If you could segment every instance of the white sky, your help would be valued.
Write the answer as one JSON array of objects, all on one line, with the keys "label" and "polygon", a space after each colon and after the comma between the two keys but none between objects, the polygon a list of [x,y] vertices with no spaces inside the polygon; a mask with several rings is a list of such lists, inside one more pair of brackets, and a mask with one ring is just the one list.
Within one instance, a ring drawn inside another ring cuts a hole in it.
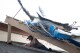
[{"label": "white sky", "polygon": [[[75,24],[80,26],[79,22],[80,24],[80,0],[41,0],[43,1],[39,0],[21,0],[23,3],[25,8],[29,10],[31,13],[31,14],[36,16],[36,11],[38,11],[38,6],[40,6],[44,12],[44,13],[46,16],[45,17],[51,20],[63,23],[68,23],[72,24],[74,22],[72,21],[77,21],[77,24]],[[14,16],[20,8],[20,6],[18,2],[16,1],[18,0],[0,0],[0,21],[4,22],[6,17],[6,15],[13,17],[14,17]],[[24,13],[22,9],[15,18],[16,18],[23,21],[27,19],[29,19],[25,13]],[[76,31],[74,29],[72,32],[79,34],[80,34],[80,33],[79,33],[80,29]]]},{"label": "white sky", "polygon": [[[40,6],[44,12],[46,18],[50,19],[51,20],[63,23],[68,23],[72,24],[74,22],[72,21],[77,21],[77,24],[76,25],[80,26],[80,0],[23,0],[24,4],[24,5],[26,8],[27,9],[31,12],[31,14],[36,16],[36,11],[38,11],[38,6]],[[0,21],[3,22],[5,21],[6,15],[13,17],[14,17],[14,16],[20,8],[20,6],[18,2],[16,1],[18,0],[0,0]],[[24,15],[26,14],[21,10],[15,18],[23,21],[30,18],[27,17],[27,15]],[[80,34],[80,27],[79,30],[75,31],[76,30],[71,31],[74,33]]]}]

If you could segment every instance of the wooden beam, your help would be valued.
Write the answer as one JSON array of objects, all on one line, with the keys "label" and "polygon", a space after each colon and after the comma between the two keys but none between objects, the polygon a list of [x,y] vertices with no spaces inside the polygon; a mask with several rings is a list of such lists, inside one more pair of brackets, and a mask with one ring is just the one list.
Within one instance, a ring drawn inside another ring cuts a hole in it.
[{"label": "wooden beam", "polygon": [[9,24],[22,30],[28,33],[33,35],[34,37],[44,40],[48,42],[61,48],[69,52],[70,53],[79,53],[80,51],[80,49],[79,49],[75,46],[72,45],[58,40],[53,38],[51,38],[39,33],[31,32],[24,23],[20,23],[20,21],[16,20],[11,17],[7,16],[5,22],[9,23]]},{"label": "wooden beam", "polygon": [[7,43],[10,43],[11,41],[11,26],[12,25],[8,24],[8,34],[7,39]]}]

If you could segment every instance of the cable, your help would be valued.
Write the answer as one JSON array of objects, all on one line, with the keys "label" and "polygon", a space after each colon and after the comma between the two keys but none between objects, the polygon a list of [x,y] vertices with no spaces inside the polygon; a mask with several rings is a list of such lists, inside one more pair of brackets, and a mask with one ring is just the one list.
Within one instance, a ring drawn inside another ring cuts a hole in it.
[{"label": "cable", "polygon": [[20,8],[16,14],[15,14],[13,18],[16,17],[16,16],[20,11],[22,8]]}]

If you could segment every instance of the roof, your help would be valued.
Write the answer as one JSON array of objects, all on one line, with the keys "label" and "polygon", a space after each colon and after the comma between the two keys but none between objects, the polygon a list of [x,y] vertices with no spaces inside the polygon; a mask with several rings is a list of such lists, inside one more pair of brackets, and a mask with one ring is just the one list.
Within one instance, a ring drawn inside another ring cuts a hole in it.
[{"label": "roof", "polygon": [[8,44],[5,42],[1,42],[0,40],[0,53],[64,53],[66,52],[59,51],[55,51],[51,52],[47,51],[34,48],[26,46],[25,48],[25,45],[24,47],[22,43],[14,42],[11,43],[13,44]]},{"label": "roof", "polygon": [[[11,28],[11,32],[14,33],[24,35],[25,34],[29,34],[13,26]],[[0,22],[0,30],[4,31],[8,31],[8,24]]]}]

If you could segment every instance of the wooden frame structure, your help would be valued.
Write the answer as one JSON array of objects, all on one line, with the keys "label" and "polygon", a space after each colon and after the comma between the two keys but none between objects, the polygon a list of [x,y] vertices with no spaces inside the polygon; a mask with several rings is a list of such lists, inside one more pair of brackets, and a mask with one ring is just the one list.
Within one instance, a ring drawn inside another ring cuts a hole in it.
[{"label": "wooden frame structure", "polygon": [[[39,33],[31,32],[23,22],[21,23],[22,22],[13,18],[8,16],[6,18],[5,22],[6,22],[12,26],[13,26],[20,29],[30,34],[32,34],[35,37],[39,39],[41,39],[46,41],[52,44],[53,44],[69,52],[69,53],[80,53],[80,48],[77,47],[71,44],[65,42],[63,42],[53,38],[51,38]],[[10,31],[8,31],[8,34],[10,35],[9,33],[10,33]],[[7,27],[10,28],[10,26]],[[8,41],[10,40],[10,39]],[[10,29],[9,29],[10,30]]]}]

